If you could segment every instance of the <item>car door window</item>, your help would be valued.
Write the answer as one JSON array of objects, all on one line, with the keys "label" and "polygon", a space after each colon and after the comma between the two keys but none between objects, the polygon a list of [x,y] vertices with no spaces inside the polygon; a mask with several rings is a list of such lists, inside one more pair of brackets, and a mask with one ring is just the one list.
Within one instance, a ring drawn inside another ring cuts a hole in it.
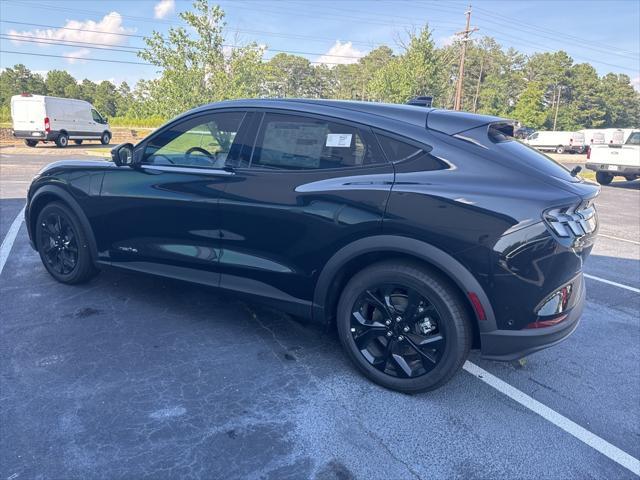
[{"label": "car door window", "polygon": [[91,111],[92,117],[94,122],[99,123],[104,123],[104,121],[100,114],[94,109],[91,109]]},{"label": "car door window", "polygon": [[144,150],[143,160],[144,164],[196,167],[223,168],[243,120],[245,112],[225,112],[208,114],[186,120],[163,130],[149,140]]},{"label": "car door window", "polygon": [[264,117],[257,140],[251,163],[252,168],[295,170],[326,169],[333,168],[356,167],[385,161],[371,133],[365,129],[352,125],[319,118],[277,113],[267,113]]}]

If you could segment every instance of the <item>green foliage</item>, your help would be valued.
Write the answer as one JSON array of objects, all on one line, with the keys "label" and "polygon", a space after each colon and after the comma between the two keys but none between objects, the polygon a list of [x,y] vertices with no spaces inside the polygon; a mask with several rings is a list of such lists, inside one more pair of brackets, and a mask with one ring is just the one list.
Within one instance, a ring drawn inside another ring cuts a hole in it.
[{"label": "green foliage", "polygon": [[542,128],[546,118],[546,114],[543,101],[544,91],[542,84],[535,81],[528,83],[526,88],[519,97],[518,101],[513,111],[513,117],[521,123],[530,127],[537,129]]},{"label": "green foliage", "polygon": [[[263,59],[264,48],[252,43],[232,48],[224,47],[228,43],[239,43],[224,38],[224,11],[209,0],[195,0],[192,9],[179,15],[187,26],[170,28],[166,35],[155,32],[145,40],[147,47],[138,54],[142,59],[157,66],[159,77],[152,80],[141,80],[133,87],[124,82],[117,87],[107,80],[97,84],[87,79],[80,82],[64,70],[51,70],[45,79],[19,64],[0,72],[0,121],[10,119],[10,96],[26,92],[87,100],[111,120],[111,125],[136,127],[157,126],[174,116],[198,105],[232,98],[282,97],[332,98],[403,103],[416,95],[432,95],[437,107],[452,108],[462,43],[457,42],[441,48],[436,47],[429,26],[408,34],[398,53],[387,46],[379,46],[354,63],[341,65],[314,64],[302,56],[280,53],[267,60]],[[632,88],[629,76],[610,73],[600,78],[590,64],[578,64],[564,51],[536,53],[528,57],[514,49],[503,49],[493,38],[483,37],[467,44],[464,84],[463,110],[514,118],[531,127],[551,129],[557,109],[557,129],[568,129],[640,126],[640,94]]]}]

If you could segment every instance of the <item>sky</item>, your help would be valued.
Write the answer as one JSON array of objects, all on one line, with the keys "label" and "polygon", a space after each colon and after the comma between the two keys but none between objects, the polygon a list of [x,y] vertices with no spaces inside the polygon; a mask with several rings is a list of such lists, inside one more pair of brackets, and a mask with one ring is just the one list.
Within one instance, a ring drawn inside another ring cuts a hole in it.
[{"label": "sky", "polygon": [[[226,41],[230,46],[254,41],[267,47],[265,60],[282,51],[298,53],[312,61],[330,64],[354,62],[378,45],[385,44],[400,52],[402,41],[410,30],[429,24],[438,45],[449,44],[456,33],[464,29],[467,5],[472,4],[471,26],[479,29],[473,37],[492,36],[504,47],[513,47],[524,53],[564,50],[578,62],[590,62],[601,75],[611,72],[629,74],[636,89],[640,90],[640,0],[525,0],[445,0],[341,0],[227,0],[217,2],[226,13]],[[137,80],[158,77],[158,67],[138,64],[144,62],[135,55],[152,31],[167,32],[170,27],[184,24],[177,13],[191,8],[191,1],[177,0],[0,0],[0,69],[22,63],[32,70],[43,74],[52,69],[66,70],[78,79],[126,81],[132,86]]]}]

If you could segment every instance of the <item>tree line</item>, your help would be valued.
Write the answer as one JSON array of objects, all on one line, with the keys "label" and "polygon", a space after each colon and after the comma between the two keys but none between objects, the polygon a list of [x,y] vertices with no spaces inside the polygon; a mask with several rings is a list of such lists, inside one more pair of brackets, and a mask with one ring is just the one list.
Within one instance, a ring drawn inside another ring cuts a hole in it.
[{"label": "tree line", "polygon": [[[234,98],[285,97],[327,98],[404,103],[416,95],[431,95],[434,99],[434,106],[452,109],[461,47],[460,41],[438,48],[428,26],[406,34],[397,53],[388,46],[379,46],[354,63],[333,65],[314,63],[302,56],[280,53],[265,61],[263,47],[254,42],[229,48],[225,42],[223,9],[207,0],[195,0],[192,10],[179,14],[188,27],[172,27],[167,34],[155,32],[145,39],[146,47],[137,54],[141,59],[159,67],[159,77],[151,80],[141,80],[132,88],[124,81],[118,86],[108,81],[95,83],[87,79],[79,82],[66,71],[53,69],[44,77],[19,64],[0,73],[0,113],[8,117],[10,96],[25,92],[88,100],[104,115],[120,119],[121,124],[156,124],[201,104]],[[628,75],[609,73],[601,77],[590,63],[577,63],[564,51],[538,53],[526,55],[512,48],[504,49],[492,37],[484,37],[468,44],[465,67],[463,110],[512,118],[534,129],[551,129],[555,123],[557,130],[640,126],[640,93],[635,91]]]}]

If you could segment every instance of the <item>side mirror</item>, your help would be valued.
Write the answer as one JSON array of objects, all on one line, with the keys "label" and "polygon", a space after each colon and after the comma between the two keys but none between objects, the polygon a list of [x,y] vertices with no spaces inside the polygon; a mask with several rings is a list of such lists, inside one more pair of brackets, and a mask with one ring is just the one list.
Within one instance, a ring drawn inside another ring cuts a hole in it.
[{"label": "side mirror", "polygon": [[133,150],[134,152],[133,144],[129,143],[124,143],[118,145],[111,150],[111,156],[114,163],[118,166],[132,166],[134,162],[134,157]]},{"label": "side mirror", "polygon": [[104,117],[103,120],[103,124],[108,124],[109,120],[108,117]]}]

